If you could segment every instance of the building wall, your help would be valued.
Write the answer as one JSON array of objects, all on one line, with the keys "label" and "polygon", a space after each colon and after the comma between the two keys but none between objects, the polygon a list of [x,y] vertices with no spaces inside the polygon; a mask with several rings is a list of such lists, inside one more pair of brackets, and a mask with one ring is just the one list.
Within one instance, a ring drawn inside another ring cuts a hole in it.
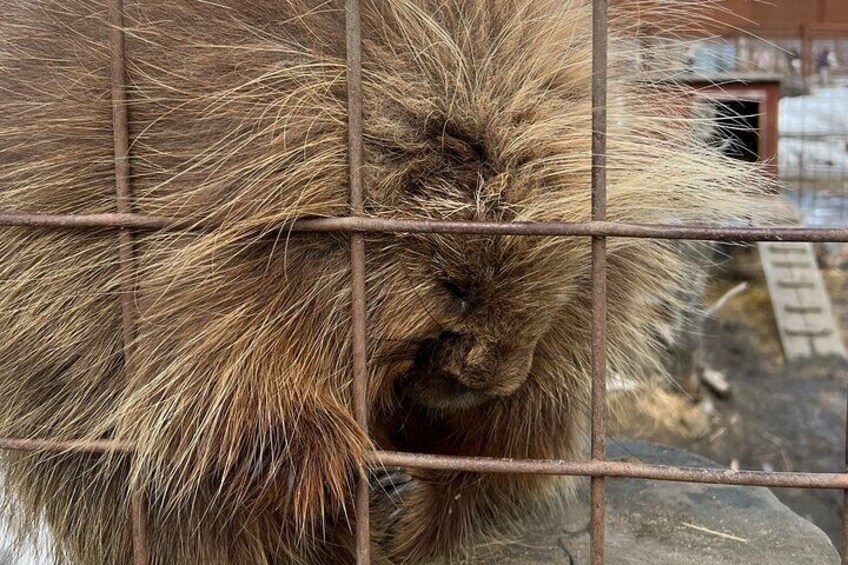
[{"label": "building wall", "polygon": [[802,26],[811,30],[839,29],[848,26],[848,0],[717,0],[717,8],[708,10],[708,18],[714,23],[708,24],[701,20],[687,20],[686,16],[679,11],[668,10],[669,0],[612,0],[620,6],[632,9],[644,16],[648,23],[659,24],[658,27],[667,29],[672,21],[675,32],[680,32],[682,27],[692,34],[736,33],[739,28],[758,34],[764,31],[784,34],[797,33]]},{"label": "building wall", "polygon": [[725,0],[730,8],[740,10],[736,13],[744,14],[750,19],[763,26],[771,24],[821,24],[848,23],[848,3],[844,0],[779,0],[769,3],[750,0]]}]

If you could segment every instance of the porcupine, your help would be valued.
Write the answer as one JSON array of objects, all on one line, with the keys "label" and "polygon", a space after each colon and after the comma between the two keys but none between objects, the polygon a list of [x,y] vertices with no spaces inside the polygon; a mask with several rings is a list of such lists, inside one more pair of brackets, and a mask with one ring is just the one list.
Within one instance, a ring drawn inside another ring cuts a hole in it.
[{"label": "porcupine", "polygon": [[[130,560],[129,492],[145,491],[153,562],[162,565],[350,562],[352,486],[369,448],[497,457],[577,459],[584,453],[590,386],[590,241],[586,238],[401,234],[367,234],[370,438],[351,416],[351,338],[349,238],[343,234],[294,233],[281,228],[292,220],[349,214],[344,16],[340,0],[125,0],[132,211],[215,227],[209,231],[135,233],[137,333],[125,368],[121,335],[121,284],[116,231],[3,227],[0,254],[0,434],[31,438],[113,439],[133,445],[134,454],[6,453],[3,466],[7,510],[22,536],[47,526],[57,562],[85,565],[124,564]],[[374,217],[544,222],[590,220],[591,104],[591,8],[585,0],[365,0],[362,4],[366,215]],[[3,0],[0,27],[0,210],[87,214],[116,211],[106,2],[96,0]],[[626,38],[629,19],[612,15],[607,217],[626,222],[719,222],[756,217],[767,181],[757,168],[731,161],[707,146],[683,117],[687,101],[678,92],[640,80]],[[538,502],[556,498],[562,482],[548,477],[408,471],[414,480],[374,500],[374,558],[387,562],[447,559],[479,532],[520,517]],[[674,298],[694,268],[669,242],[611,239],[608,244],[608,361],[611,372],[637,375],[657,358],[648,325],[658,304]]]}]

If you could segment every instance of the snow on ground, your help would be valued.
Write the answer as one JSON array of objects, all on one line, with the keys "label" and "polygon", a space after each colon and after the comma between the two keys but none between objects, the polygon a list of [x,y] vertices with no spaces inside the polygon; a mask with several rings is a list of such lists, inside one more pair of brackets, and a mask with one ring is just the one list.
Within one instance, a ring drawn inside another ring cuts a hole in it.
[{"label": "snow on ground", "polygon": [[809,95],[797,97],[786,97],[781,100],[779,122],[780,133],[779,152],[779,162],[780,176],[786,180],[843,177],[848,174],[848,82],[832,87],[815,88]]},{"label": "snow on ground", "polygon": [[791,97],[785,97],[781,100],[780,111],[780,134],[785,135],[811,135],[844,134],[848,133],[848,84],[842,84],[837,86],[822,88],[814,88],[811,94],[805,96]]},{"label": "snow on ground", "polygon": [[844,194],[829,194],[823,191],[810,190],[792,192],[787,195],[791,203],[797,206],[802,216],[804,225],[811,227],[840,227],[848,226],[848,200]]}]

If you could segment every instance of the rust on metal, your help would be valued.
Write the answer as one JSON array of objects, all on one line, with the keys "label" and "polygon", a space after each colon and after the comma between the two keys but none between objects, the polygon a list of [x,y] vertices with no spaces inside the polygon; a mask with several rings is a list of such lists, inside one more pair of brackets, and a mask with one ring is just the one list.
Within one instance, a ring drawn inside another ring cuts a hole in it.
[{"label": "rust on metal", "polygon": [[[129,133],[126,91],[127,84],[125,42],[123,26],[123,0],[112,0],[109,7],[109,39],[111,50],[111,90],[117,209],[117,214],[126,215],[131,213],[131,193],[129,169]],[[132,351],[136,332],[134,255],[132,234],[127,227],[122,227],[118,234],[124,362],[124,371],[132,373]],[[131,511],[133,555],[133,565],[146,565],[150,562],[145,497],[139,489],[131,494]]]},{"label": "rust on metal", "polygon": [[109,453],[132,452],[132,446],[126,443],[110,440],[62,440],[3,437],[0,441],[0,449],[19,451],[43,451],[66,452],[102,453]]},{"label": "rust on metal", "polygon": [[722,468],[653,465],[616,461],[593,461],[531,460],[445,456],[383,451],[375,451],[371,457],[374,466],[396,466],[436,470],[452,470],[479,473],[497,473],[559,475],[623,478],[726,485],[834,489],[848,489],[848,473],[834,473],[739,471]]},{"label": "rust on metal", "polygon": [[[112,54],[111,82],[114,152],[115,165],[114,165],[118,214],[129,214],[131,210],[129,175],[129,140],[128,119],[126,103],[126,76],[123,25],[123,0],[114,0],[110,3],[109,18],[109,36]],[[134,266],[132,234],[126,227],[119,230],[119,256],[120,264],[122,323],[125,366],[129,366],[131,357],[130,352],[135,335],[134,292]]]},{"label": "rust on metal", "polygon": [[[848,473],[778,472],[749,471],[720,468],[667,466],[615,461],[581,461],[514,459],[479,457],[462,457],[387,451],[372,451],[368,457],[368,465],[376,467],[395,466],[436,470],[454,470],[475,473],[495,473],[594,476],[711,484],[822,489],[848,489]],[[18,438],[0,438],[0,449],[28,451],[40,451],[100,453],[132,453],[132,445],[111,440],[83,441],[38,440]]]},{"label": "rust on metal", "polygon": [[[607,179],[606,174],[607,150],[608,5],[606,0],[593,0],[592,71],[592,141],[591,178],[591,221],[602,222],[606,220]],[[606,460],[605,438],[606,369],[607,289],[607,241],[605,235],[594,235],[591,242],[592,316],[591,358],[592,380],[591,413],[591,456],[593,464]],[[590,485],[591,492],[590,519],[590,565],[604,565],[605,511],[605,475],[592,475]]]},{"label": "rust on metal", "polygon": [[[400,233],[535,236],[618,237],[629,238],[751,242],[758,241],[785,242],[848,242],[848,228],[752,227],[730,227],[703,225],[673,225],[625,223],[606,221],[564,222],[491,222],[355,217],[332,217],[328,218],[307,218],[276,226],[270,226],[263,231],[275,235],[281,232],[309,232]],[[0,212],[0,226],[44,227],[62,229],[118,229],[207,232],[226,226],[187,218],[174,218],[133,213],[129,214],[104,213],[100,214],[53,214]]]},{"label": "rust on metal", "polygon": [[[848,487],[843,492],[842,525],[842,548],[841,561],[842,565],[848,565]],[[846,477],[848,477],[848,405],[846,408],[845,447],[844,468],[846,472]]]},{"label": "rust on metal", "polygon": [[133,491],[131,497],[131,522],[133,545],[133,565],[145,565],[150,563],[148,536],[148,523],[146,498],[143,491]]},{"label": "rust on metal", "polygon": [[0,225],[10,227],[40,227],[60,229],[94,229],[105,228],[152,230],[173,230],[187,229],[191,227],[174,219],[140,214],[120,213],[85,214],[52,214],[5,212],[0,214]]},{"label": "rust on metal", "polygon": [[[364,212],[364,192],[362,172],[363,155],[362,94],[361,14],[359,0],[347,0],[345,6],[345,17],[348,117],[348,151],[351,213],[356,217]],[[365,259],[364,233],[351,232],[351,271],[353,390],[354,415],[360,426],[367,431],[368,425],[367,398],[367,349]],[[356,523],[356,560],[358,565],[370,565],[370,494],[368,481],[363,468],[357,480],[355,505]]]}]

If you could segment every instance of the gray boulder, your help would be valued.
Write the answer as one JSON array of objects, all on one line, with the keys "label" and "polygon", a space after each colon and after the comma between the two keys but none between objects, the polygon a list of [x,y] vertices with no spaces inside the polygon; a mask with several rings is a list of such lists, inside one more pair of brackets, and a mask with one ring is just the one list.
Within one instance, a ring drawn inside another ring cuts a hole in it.
[{"label": "gray boulder", "polygon": [[[627,479],[608,479],[607,484],[606,563],[610,565],[776,565],[780,564],[839,565],[839,557],[829,538],[817,527],[794,513],[779,501],[769,489],[760,487],[719,486]],[[561,516],[528,517],[528,532],[524,537],[498,547],[479,548],[464,561],[469,564],[528,565],[585,565],[589,564],[588,506],[585,502],[565,509]],[[698,466],[718,466],[709,460],[675,449],[642,442],[618,441],[609,443],[609,458],[656,464]]]}]

